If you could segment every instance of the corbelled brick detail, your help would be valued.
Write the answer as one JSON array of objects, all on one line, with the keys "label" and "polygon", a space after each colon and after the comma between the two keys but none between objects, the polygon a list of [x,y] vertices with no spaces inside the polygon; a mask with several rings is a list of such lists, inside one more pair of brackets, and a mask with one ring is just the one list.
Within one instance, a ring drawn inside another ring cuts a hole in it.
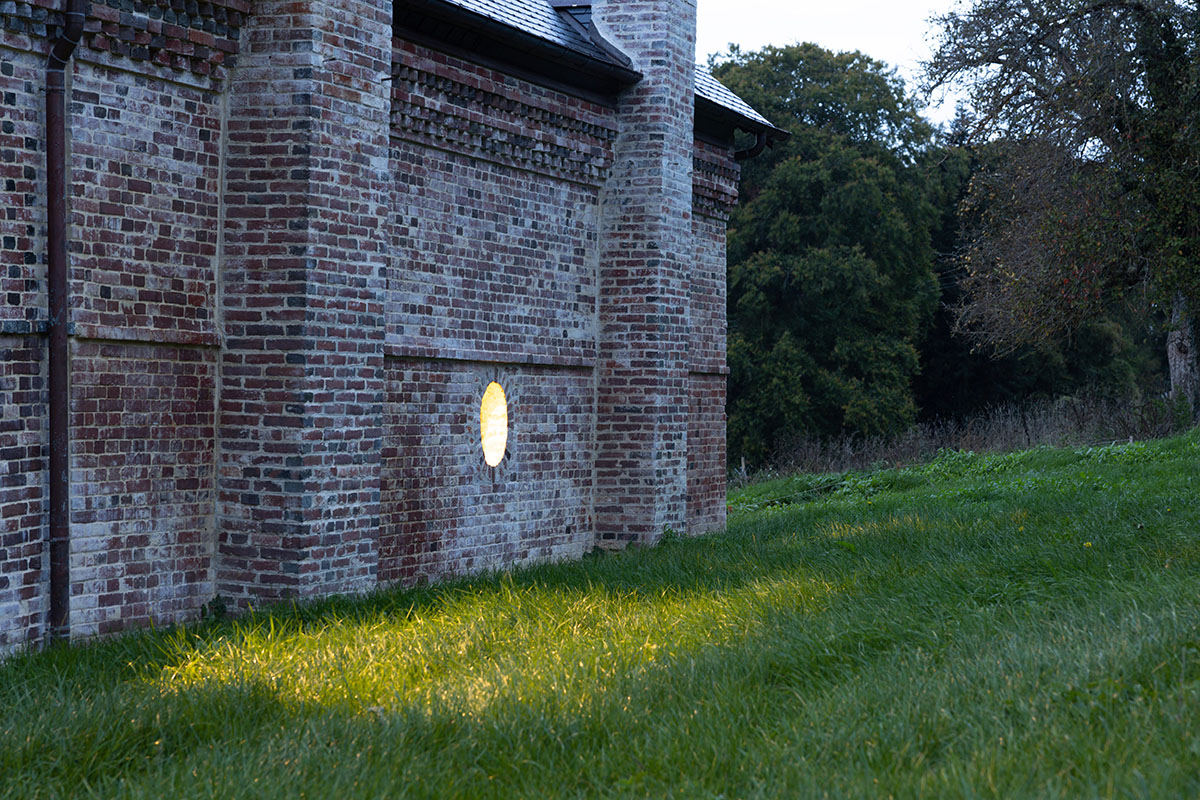
[{"label": "corbelled brick detail", "polygon": [[389,92],[387,78],[391,62],[390,4],[381,0],[337,3],[307,0],[260,4],[244,35],[243,60],[231,87],[226,196],[226,256],[223,299],[226,346],[222,359],[221,432],[222,437],[219,590],[241,601],[361,590],[375,584],[382,434],[385,250]]},{"label": "corbelled brick detail", "polygon": [[602,197],[599,278],[600,287],[596,485],[597,531],[601,544],[656,541],[667,528],[682,532],[686,526],[686,462],[688,415],[689,273],[693,255],[692,233],[695,4],[693,0],[609,0],[594,6],[594,19],[600,32],[629,55],[645,79],[621,95],[616,112],[621,130],[614,143],[614,164]]},{"label": "corbelled brick detail", "polygon": [[738,197],[738,183],[740,176],[740,167],[734,158],[733,145],[719,146],[698,139],[694,144],[693,163],[693,205],[696,213],[722,223],[727,222]]},{"label": "corbelled brick detail", "polygon": [[606,176],[611,162],[611,143],[616,133],[610,110],[601,105],[547,89],[399,39],[395,40],[391,128],[393,137],[426,147],[448,149],[486,161],[587,185],[600,185]]},{"label": "corbelled brick detail", "polygon": [[[137,64],[146,64],[193,72],[197,75],[223,78],[226,69],[233,66],[238,48],[240,29],[248,12],[249,0],[207,0],[203,2],[176,0],[93,0],[81,44],[84,52],[107,53]],[[0,6],[0,32],[43,40],[62,25],[61,1],[57,0],[5,0]]]}]

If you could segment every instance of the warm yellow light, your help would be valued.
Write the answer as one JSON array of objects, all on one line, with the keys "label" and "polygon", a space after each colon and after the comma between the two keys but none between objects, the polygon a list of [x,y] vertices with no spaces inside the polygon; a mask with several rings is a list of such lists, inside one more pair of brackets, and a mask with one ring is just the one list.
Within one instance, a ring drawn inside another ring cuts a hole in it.
[{"label": "warm yellow light", "polygon": [[485,461],[491,467],[498,466],[504,457],[507,443],[507,424],[508,418],[506,397],[503,389],[498,382],[492,382],[486,387],[481,404],[481,438]]}]

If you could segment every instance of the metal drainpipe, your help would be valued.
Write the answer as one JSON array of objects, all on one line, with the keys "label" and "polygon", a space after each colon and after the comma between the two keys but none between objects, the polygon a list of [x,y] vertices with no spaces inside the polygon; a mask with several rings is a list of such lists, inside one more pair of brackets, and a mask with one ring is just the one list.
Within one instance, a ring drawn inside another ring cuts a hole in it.
[{"label": "metal drainpipe", "polygon": [[735,160],[739,162],[753,158],[760,154],[768,144],[768,132],[764,130],[757,133],[756,142],[749,148],[737,151],[735,154]]},{"label": "metal drainpipe", "polygon": [[49,392],[48,422],[50,442],[49,465],[49,541],[50,583],[49,636],[52,641],[69,637],[70,572],[69,497],[69,380],[67,227],[65,70],[82,35],[90,4],[89,0],[64,0],[65,23],[52,44],[46,68],[46,144],[47,162],[49,339],[48,352]]}]

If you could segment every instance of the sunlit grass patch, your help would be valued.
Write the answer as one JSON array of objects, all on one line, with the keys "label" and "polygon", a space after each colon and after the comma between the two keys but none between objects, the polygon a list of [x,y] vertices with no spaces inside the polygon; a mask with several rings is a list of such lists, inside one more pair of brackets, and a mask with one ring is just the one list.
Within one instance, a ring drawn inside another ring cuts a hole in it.
[{"label": "sunlit grass patch", "polygon": [[709,588],[665,589],[650,593],[631,589],[550,587],[517,583],[507,575],[421,614],[331,615],[317,622],[255,617],[238,624],[235,635],[196,641],[183,635],[174,640],[168,662],[156,673],[145,677],[166,695],[225,685],[255,685],[298,708],[313,704],[348,713],[386,714],[401,709],[452,709],[467,715],[484,715],[490,708],[516,701],[559,710],[582,710],[612,680],[634,678],[708,648],[733,647],[760,629],[765,622],[783,611],[816,610],[833,590],[831,583],[807,575],[757,579],[720,591]]},{"label": "sunlit grass patch", "polygon": [[1156,443],[985,456],[946,453],[930,464],[890,472],[798,477],[746,488],[731,496],[731,527],[720,535],[671,540],[656,548],[410,590],[255,612],[242,618],[13,658],[0,667],[0,795],[7,797],[689,797],[894,796],[909,797],[1196,796],[1200,789],[1200,515],[1196,510],[1196,436]]}]

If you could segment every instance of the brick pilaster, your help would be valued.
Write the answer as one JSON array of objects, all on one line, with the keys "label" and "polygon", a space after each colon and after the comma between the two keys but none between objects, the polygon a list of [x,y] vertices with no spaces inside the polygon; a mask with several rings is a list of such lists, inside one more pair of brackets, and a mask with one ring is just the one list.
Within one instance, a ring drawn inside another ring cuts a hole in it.
[{"label": "brick pilaster", "polygon": [[386,195],[391,44],[391,2],[384,0],[293,0],[258,3],[244,30],[239,66],[232,76],[225,195],[226,239],[222,294],[224,345],[221,373],[221,438],[218,591],[242,601],[360,590],[375,584],[382,432]]},{"label": "brick pilaster", "polygon": [[655,541],[667,527],[681,532],[686,524],[688,395],[688,267],[692,257],[692,176],[694,107],[695,0],[606,0],[592,8],[598,29],[631,58],[645,79],[621,95],[617,111],[619,132],[614,144],[614,165],[602,197],[600,246],[598,395],[595,509],[598,539],[605,546]]}]

